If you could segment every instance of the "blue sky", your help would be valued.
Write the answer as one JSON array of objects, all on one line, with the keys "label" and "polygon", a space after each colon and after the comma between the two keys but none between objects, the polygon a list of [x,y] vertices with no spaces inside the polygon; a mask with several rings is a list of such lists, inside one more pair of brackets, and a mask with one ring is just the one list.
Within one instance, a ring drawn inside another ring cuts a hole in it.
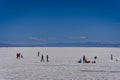
[{"label": "blue sky", "polygon": [[120,1],[118,0],[0,0],[0,43],[30,44],[52,43],[57,42],[99,42],[116,43],[120,43]]}]

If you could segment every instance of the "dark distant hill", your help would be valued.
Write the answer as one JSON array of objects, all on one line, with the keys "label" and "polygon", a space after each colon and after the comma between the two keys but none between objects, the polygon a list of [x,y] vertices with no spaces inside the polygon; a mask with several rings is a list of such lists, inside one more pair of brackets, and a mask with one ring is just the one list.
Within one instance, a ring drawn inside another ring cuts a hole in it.
[{"label": "dark distant hill", "polygon": [[[41,46],[56,47],[120,47],[120,44],[113,44],[107,43],[93,42],[87,42],[85,43],[55,43],[43,44]],[[39,45],[38,44],[38,46],[39,46]]]},{"label": "dark distant hill", "polygon": [[4,43],[0,43],[0,47],[10,47],[15,46],[15,45]]},{"label": "dark distant hill", "polygon": [[104,43],[98,42],[87,42],[85,43],[53,43],[43,44],[33,45],[29,45],[23,44],[25,45],[14,44],[10,44],[0,43],[0,47],[120,47],[120,44]]},{"label": "dark distant hill", "polygon": [[23,44],[25,45],[16,44],[12,44],[4,43],[0,43],[0,47],[28,47],[32,45],[27,45]]}]

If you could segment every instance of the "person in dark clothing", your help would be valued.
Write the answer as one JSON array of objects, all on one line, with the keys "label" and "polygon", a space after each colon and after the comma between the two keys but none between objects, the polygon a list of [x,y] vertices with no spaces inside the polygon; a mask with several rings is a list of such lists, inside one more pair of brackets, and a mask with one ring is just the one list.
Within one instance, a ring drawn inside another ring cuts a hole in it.
[{"label": "person in dark clothing", "polygon": [[38,55],[39,57],[39,53],[38,51]]},{"label": "person in dark clothing", "polygon": [[97,56],[95,56],[94,59],[97,59]]},{"label": "person in dark clothing", "polygon": [[49,56],[47,54],[46,58],[46,62],[49,62]]},{"label": "person in dark clothing", "polygon": [[21,58],[23,58],[23,55],[21,55]]},{"label": "person in dark clothing", "polygon": [[111,53],[111,60],[113,60],[113,55]]},{"label": "person in dark clothing", "polygon": [[83,57],[83,63],[87,62],[86,61],[86,59],[84,55]]},{"label": "person in dark clothing", "polygon": [[41,58],[41,62],[44,62],[44,57],[42,53]]},{"label": "person in dark clothing", "polygon": [[96,63],[96,61],[92,61],[92,63]]}]

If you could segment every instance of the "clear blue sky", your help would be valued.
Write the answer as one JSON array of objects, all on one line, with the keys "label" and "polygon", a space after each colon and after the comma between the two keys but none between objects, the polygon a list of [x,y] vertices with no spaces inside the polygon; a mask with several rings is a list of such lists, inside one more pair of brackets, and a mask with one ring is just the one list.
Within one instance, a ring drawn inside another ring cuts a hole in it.
[{"label": "clear blue sky", "polygon": [[120,43],[120,0],[0,0],[0,43],[6,43],[33,44],[47,43],[56,42],[105,42],[110,43],[108,42],[116,43]]}]

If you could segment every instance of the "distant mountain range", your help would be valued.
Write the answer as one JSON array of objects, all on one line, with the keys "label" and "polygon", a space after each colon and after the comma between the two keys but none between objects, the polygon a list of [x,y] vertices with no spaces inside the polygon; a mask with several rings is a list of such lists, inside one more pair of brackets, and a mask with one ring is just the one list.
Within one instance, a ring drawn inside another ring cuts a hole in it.
[{"label": "distant mountain range", "polygon": [[29,45],[23,44],[25,45],[16,44],[12,44],[0,43],[0,47],[120,47],[120,44],[107,43],[95,42],[86,42],[84,43],[51,43],[43,44],[33,45]]}]

